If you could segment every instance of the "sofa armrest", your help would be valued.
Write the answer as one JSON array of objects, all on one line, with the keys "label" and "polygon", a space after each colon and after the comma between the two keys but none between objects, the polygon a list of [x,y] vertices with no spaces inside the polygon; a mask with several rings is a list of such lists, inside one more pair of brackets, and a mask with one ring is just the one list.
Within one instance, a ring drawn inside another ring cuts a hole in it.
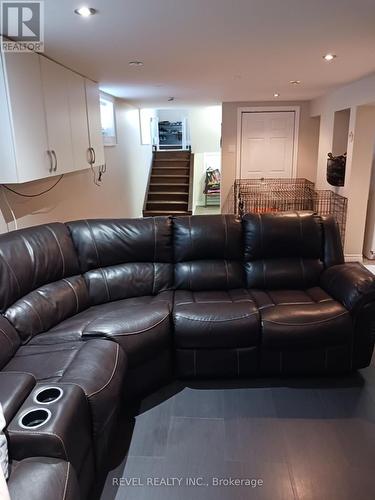
[{"label": "sofa armrest", "polygon": [[335,299],[342,303],[350,312],[354,312],[358,309],[371,302],[375,302],[375,276],[362,265],[359,263],[348,263],[332,266],[325,270],[321,276],[320,284],[323,289]]}]

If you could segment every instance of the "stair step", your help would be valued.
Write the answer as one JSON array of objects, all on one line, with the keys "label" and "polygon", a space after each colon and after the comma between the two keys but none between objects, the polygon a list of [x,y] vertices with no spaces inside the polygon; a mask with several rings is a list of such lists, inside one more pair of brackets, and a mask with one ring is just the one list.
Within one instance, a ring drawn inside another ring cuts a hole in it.
[{"label": "stair step", "polygon": [[[184,195],[188,196],[189,193],[188,192],[180,191],[151,191],[150,194],[157,195]],[[155,185],[159,186],[161,185],[157,184]],[[171,186],[170,184],[169,186]]]},{"label": "stair step", "polygon": [[151,200],[146,202],[148,203],[146,204],[179,204],[186,205],[187,203],[186,201],[172,200],[161,200],[163,201],[157,200]]},{"label": "stair step", "polygon": [[190,159],[191,155],[190,151],[182,150],[184,151],[178,151],[164,150],[166,151],[156,152],[153,158],[162,160],[163,159],[181,159],[185,160],[185,161]]},{"label": "stair step", "polygon": [[156,187],[160,188],[160,186],[171,187],[188,187],[188,184],[184,183],[169,183],[165,184],[161,183],[156,183],[150,182],[150,187]]},{"label": "stair step", "polygon": [[149,185],[149,190],[148,194],[159,193],[167,193],[165,194],[175,193],[176,196],[189,195],[189,183],[180,184],[170,183],[160,182],[162,183],[153,183]]},{"label": "stair step", "polygon": [[185,162],[185,163],[189,161],[189,159],[187,158],[155,158],[154,161],[157,162]]},{"label": "stair step", "polygon": [[152,172],[151,177],[172,178],[179,177],[185,178],[189,178],[189,175],[183,174],[153,174]]},{"label": "stair step", "polygon": [[188,167],[183,168],[175,167],[169,167],[167,168],[163,167],[159,167],[154,165],[152,169],[152,171],[151,175],[171,175],[176,176],[185,175],[189,175],[190,171]]},{"label": "stair step", "polygon": [[149,216],[168,215],[191,215],[191,211],[181,211],[183,210],[178,211],[158,210],[144,210],[143,213],[144,216]]},{"label": "stair step", "polygon": [[149,191],[147,201],[157,201],[161,202],[166,201],[183,201],[186,203],[188,202],[189,194],[188,192],[165,191],[159,192],[161,191]]}]

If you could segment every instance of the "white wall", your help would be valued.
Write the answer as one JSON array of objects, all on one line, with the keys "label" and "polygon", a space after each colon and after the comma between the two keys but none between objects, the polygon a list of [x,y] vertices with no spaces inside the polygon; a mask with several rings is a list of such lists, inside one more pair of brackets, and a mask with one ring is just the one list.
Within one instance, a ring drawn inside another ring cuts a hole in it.
[{"label": "white wall", "polygon": [[[121,101],[117,101],[116,108],[116,116],[118,140],[118,146],[104,148],[107,165],[107,172],[104,176],[102,186],[97,188],[92,181],[92,173],[90,169],[66,175],[55,189],[45,195],[35,198],[22,198],[7,191],[7,196],[16,216],[19,227],[25,227],[53,221],[64,221],[82,218],[107,217],[137,217],[142,215],[143,200],[152,156],[151,146],[140,146],[140,127],[138,110]],[[49,179],[26,184],[10,186],[21,192],[28,193],[36,193],[45,189],[52,185],[55,179]],[[10,213],[0,194],[0,232],[7,232],[7,222],[10,230],[14,228]]]},{"label": "white wall", "polygon": [[[361,259],[364,235],[363,230],[366,217],[366,211],[370,180],[370,173],[372,159],[370,153],[373,147],[375,124],[371,110],[364,110],[363,106],[375,104],[375,74],[339,88],[313,101],[311,107],[311,116],[320,116],[320,126],[318,161],[317,168],[317,189],[333,189],[326,181],[327,153],[332,151],[334,127],[334,112],[349,108],[350,112],[349,133],[345,184],[343,188],[336,188],[337,192],[348,198],[348,214],[345,244],[345,252],[348,260],[356,260]],[[358,190],[358,178],[362,179]]]}]

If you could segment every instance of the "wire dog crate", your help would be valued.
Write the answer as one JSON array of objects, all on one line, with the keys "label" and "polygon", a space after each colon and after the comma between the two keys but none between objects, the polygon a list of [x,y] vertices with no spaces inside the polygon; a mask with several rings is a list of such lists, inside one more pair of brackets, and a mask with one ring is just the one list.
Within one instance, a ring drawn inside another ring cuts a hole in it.
[{"label": "wire dog crate", "polygon": [[313,203],[313,211],[320,216],[325,216],[332,215],[336,220],[339,227],[342,244],[344,244],[345,236],[347,213],[347,205],[348,201],[347,198],[340,195],[330,190],[317,190],[314,192]]},{"label": "wire dog crate", "polygon": [[300,179],[256,179],[236,180],[234,186],[234,199],[237,200],[236,214],[239,215],[250,212],[255,212],[259,213],[272,212],[302,210],[313,210],[314,184],[308,180],[299,178]]},{"label": "wire dog crate", "polygon": [[287,211],[299,211],[304,210],[311,211],[321,216],[330,215],[334,216],[339,226],[342,241],[344,241],[346,223],[347,205],[347,199],[329,190],[315,190],[315,186],[313,182],[303,178],[295,179],[236,179],[232,191],[228,197],[229,204],[233,203],[232,207],[227,207],[226,211],[240,216],[250,212],[261,213]]}]

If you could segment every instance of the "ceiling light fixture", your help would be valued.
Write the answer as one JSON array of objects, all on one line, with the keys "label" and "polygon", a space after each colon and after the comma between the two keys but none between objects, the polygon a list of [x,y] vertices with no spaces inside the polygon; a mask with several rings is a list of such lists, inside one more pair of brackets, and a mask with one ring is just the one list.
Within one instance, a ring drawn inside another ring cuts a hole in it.
[{"label": "ceiling light fixture", "polygon": [[273,95],[274,98],[276,98],[280,97],[280,94],[277,92],[276,91]]},{"label": "ceiling light fixture", "polygon": [[175,98],[173,97],[169,97],[168,100],[168,102],[171,102],[175,100]]},{"label": "ceiling light fixture", "polygon": [[327,54],[323,56],[323,59],[328,62],[330,62],[336,58],[337,57],[336,55],[331,53],[327,53]]},{"label": "ceiling light fixture", "polygon": [[93,8],[90,8],[86,6],[84,6],[74,10],[75,13],[83,17],[88,17],[93,15],[97,13],[97,10]]},{"label": "ceiling light fixture", "polygon": [[141,61],[136,60],[128,62],[129,66],[138,67],[140,67],[144,65],[145,64]]},{"label": "ceiling light fixture", "polygon": [[293,85],[297,85],[301,84],[301,81],[299,80],[290,80],[289,83]]}]

